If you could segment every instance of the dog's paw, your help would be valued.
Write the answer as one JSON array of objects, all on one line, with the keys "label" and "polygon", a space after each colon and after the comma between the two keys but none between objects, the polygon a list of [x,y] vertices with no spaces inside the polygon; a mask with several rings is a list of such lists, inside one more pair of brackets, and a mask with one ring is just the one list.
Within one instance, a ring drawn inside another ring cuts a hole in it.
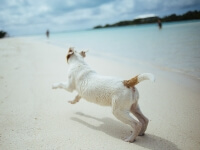
[{"label": "dog's paw", "polygon": [[58,88],[58,84],[56,83],[52,85],[52,89],[57,89]]},{"label": "dog's paw", "polygon": [[132,143],[136,141],[134,137],[133,136],[133,135],[130,136],[123,139],[126,143],[127,142]]},{"label": "dog's paw", "polygon": [[131,135],[125,138],[122,139],[126,142],[132,143],[136,141],[136,137],[132,131],[131,130]]},{"label": "dog's paw", "polygon": [[77,103],[73,101],[68,101],[68,103],[73,104]]}]

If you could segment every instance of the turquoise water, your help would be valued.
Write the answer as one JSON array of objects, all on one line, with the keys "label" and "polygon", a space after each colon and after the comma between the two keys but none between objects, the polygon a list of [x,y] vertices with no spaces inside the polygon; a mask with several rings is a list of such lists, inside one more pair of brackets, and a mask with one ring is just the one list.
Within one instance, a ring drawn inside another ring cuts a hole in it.
[{"label": "turquoise water", "polygon": [[185,74],[200,79],[200,21],[191,21],[185,22],[164,23],[162,31],[158,29],[157,24],[153,24],[134,26],[119,27],[113,28],[109,28],[94,30],[90,30],[71,32],[51,34],[50,41],[54,44],[67,48],[71,46],[75,47],[78,50],[89,50],[91,54],[103,57],[118,57],[126,59],[134,60],[142,62],[151,64],[162,69],[173,71]]}]

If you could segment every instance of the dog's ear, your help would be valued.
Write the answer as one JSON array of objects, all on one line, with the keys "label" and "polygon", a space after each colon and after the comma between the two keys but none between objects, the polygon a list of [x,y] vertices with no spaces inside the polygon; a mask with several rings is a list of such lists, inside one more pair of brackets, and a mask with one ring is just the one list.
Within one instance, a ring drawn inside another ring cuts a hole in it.
[{"label": "dog's ear", "polygon": [[74,48],[72,47],[70,47],[68,53],[68,54],[72,55],[70,54],[74,54]]},{"label": "dog's ear", "polygon": [[84,58],[85,57],[86,57],[85,51],[81,51],[79,54]]},{"label": "dog's ear", "polygon": [[79,53],[83,58],[86,57],[86,53],[89,51],[82,51]]},{"label": "dog's ear", "polygon": [[72,47],[70,47],[68,53],[66,57],[68,63],[69,58],[74,54],[74,48]]}]

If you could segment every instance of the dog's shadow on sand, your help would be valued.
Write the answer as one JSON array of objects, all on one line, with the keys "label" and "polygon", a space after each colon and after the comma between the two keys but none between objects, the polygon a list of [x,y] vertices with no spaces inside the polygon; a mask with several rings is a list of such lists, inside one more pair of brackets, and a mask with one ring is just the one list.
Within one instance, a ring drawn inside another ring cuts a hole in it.
[{"label": "dog's shadow on sand", "polygon": [[[82,124],[92,129],[104,132],[105,133],[108,135],[118,139],[121,138],[128,136],[130,133],[131,135],[130,128],[129,128],[125,125],[121,123],[110,118],[98,118],[78,112],[75,114],[78,115],[82,117],[87,117],[85,118],[93,119],[102,123],[100,126],[95,126],[86,122],[79,118],[73,117],[70,119],[72,120]],[[171,149],[175,150],[179,150],[177,146],[173,143],[161,137],[159,137],[155,135],[149,134],[145,134],[145,136],[141,136],[137,137],[137,140],[133,143],[139,146],[153,150],[167,150]]]}]

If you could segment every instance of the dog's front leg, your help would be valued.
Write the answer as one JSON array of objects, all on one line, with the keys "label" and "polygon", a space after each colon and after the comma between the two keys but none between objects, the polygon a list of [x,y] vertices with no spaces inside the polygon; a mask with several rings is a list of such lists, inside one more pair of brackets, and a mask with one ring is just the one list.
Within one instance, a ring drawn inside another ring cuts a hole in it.
[{"label": "dog's front leg", "polygon": [[62,88],[70,92],[73,92],[74,89],[69,82],[61,82],[59,83],[55,83],[52,85],[52,89]]},{"label": "dog's front leg", "polygon": [[78,102],[79,102],[79,101],[81,98],[82,97],[78,95],[73,99],[75,100],[69,101],[68,100],[69,103],[74,104]]}]

